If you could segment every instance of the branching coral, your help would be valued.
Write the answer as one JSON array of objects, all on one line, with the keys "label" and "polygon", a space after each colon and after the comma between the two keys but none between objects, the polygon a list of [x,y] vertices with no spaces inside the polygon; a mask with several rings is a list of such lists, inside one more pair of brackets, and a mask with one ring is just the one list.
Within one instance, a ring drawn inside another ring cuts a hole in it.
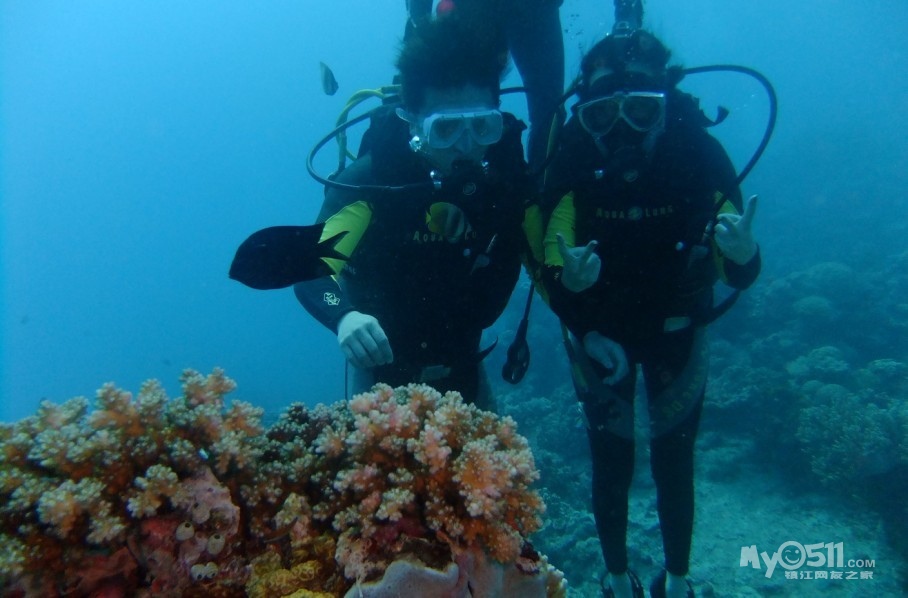
[{"label": "branching coral", "polygon": [[514,562],[518,556],[527,535],[539,528],[542,500],[530,486],[538,476],[525,439],[515,433],[516,424],[509,418],[500,418],[464,403],[457,393],[442,395],[427,386],[415,385],[396,389],[380,384],[371,392],[356,396],[344,409],[327,418],[324,406],[309,415],[297,406],[269,432],[272,442],[266,453],[289,470],[280,477],[297,480],[292,490],[295,496],[308,496],[315,524],[338,534],[337,557],[347,577],[361,580],[374,578],[412,543],[427,539],[446,543],[448,557],[464,547],[479,547],[501,562]]},{"label": "branching coral", "polygon": [[[427,387],[410,386],[406,394],[382,387],[372,394],[359,397],[361,405],[351,406],[358,429],[380,429],[387,425],[400,440],[354,435],[349,442],[351,456],[357,459],[367,455],[380,467],[385,459],[391,463],[407,463],[405,469],[416,477],[419,483],[414,483],[414,476],[383,475],[378,478],[391,483],[382,488],[382,505],[373,512],[373,524],[397,524],[407,516],[415,516],[432,531],[441,532],[458,542],[479,542],[500,561],[512,561],[518,556],[521,544],[520,537],[538,529],[542,504],[538,494],[528,488],[538,475],[525,440],[513,433],[516,424],[509,418],[499,419],[462,402],[455,394],[442,396]],[[425,512],[413,512],[408,504],[425,504]],[[419,495],[418,501],[406,500],[410,495]],[[382,517],[387,512],[394,513],[395,517]],[[366,527],[361,531],[368,536],[371,530]],[[436,444],[426,439],[443,439]],[[451,496],[460,496],[452,505]]]},{"label": "branching coral", "polygon": [[[81,397],[59,406],[46,402],[35,416],[0,429],[0,538],[6,548],[0,560],[0,589],[9,595],[52,596],[68,594],[269,596],[273,595],[340,596],[359,582],[378,584],[391,563],[406,557],[423,575],[457,562],[460,583],[484,584],[478,577],[494,570],[493,578],[536,589],[536,596],[563,594],[561,580],[529,546],[525,537],[540,527],[541,499],[531,486],[538,476],[525,439],[517,434],[515,423],[465,404],[457,393],[442,394],[418,384],[396,389],[381,385],[349,402],[309,409],[292,405],[268,431],[260,425],[261,410],[239,401],[224,402],[234,383],[218,370],[206,377],[191,371],[183,373],[183,396],[170,401],[157,382],[145,383],[137,397],[107,384],[98,391],[94,409]],[[463,566],[467,561],[495,563],[481,570]]]},{"label": "branching coral", "polygon": [[[2,429],[3,449],[0,455],[0,533],[19,539],[28,549],[12,552],[0,573],[0,582],[10,582],[18,573],[17,588],[39,587],[50,596],[79,580],[80,593],[115,584],[152,583],[151,574],[164,571],[175,579],[170,582],[158,575],[153,583],[175,591],[192,584],[190,569],[203,557],[227,562],[230,551],[221,549],[219,559],[202,551],[185,550],[172,536],[180,521],[192,518],[192,509],[199,506],[219,515],[190,541],[200,543],[214,533],[235,537],[238,530],[238,514],[230,493],[210,475],[210,466],[238,481],[254,479],[254,458],[261,453],[263,430],[258,420],[261,411],[238,402],[227,408],[222,397],[235,386],[219,369],[206,377],[191,371],[183,373],[184,397],[170,402],[157,382],[146,383],[136,397],[109,384],[98,390],[93,411],[86,399],[78,398],[59,406],[44,402],[36,415]],[[111,560],[97,557],[106,554],[131,555],[133,569],[141,570],[146,579],[109,573]],[[170,534],[166,542],[149,532],[157,521]],[[224,574],[226,583],[243,583],[244,570]]]}]

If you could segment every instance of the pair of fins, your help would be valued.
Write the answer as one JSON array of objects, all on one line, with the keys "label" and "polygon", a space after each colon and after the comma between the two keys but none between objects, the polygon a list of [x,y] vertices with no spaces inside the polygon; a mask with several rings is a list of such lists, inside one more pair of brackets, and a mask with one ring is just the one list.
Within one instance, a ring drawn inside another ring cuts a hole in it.
[{"label": "pair of fins", "polygon": [[336,251],[336,245],[348,232],[343,231],[325,240],[321,240],[325,223],[308,226],[276,226],[263,229],[251,234],[237,249],[229,271],[229,277],[253,289],[266,290],[285,288],[297,283],[335,274],[324,258],[344,260],[348,257]]}]

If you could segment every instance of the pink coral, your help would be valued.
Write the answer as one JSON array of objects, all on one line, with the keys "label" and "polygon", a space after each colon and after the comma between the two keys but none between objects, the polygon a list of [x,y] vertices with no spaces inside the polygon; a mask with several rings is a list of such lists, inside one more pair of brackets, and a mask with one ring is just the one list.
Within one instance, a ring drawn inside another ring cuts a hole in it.
[{"label": "pink coral", "polygon": [[208,467],[201,469],[199,473],[183,482],[180,490],[172,500],[175,507],[179,509],[196,525],[206,524],[213,531],[217,531],[230,536],[237,534],[239,519],[239,508],[233,503],[229,490],[218,481]]},{"label": "pink coral", "polygon": [[[378,384],[372,392],[359,395],[349,402],[354,421],[346,441],[347,453],[339,464],[330,502],[340,507],[332,522],[348,544],[362,544],[338,555],[339,562],[348,566],[348,574],[369,575],[369,571],[357,571],[359,556],[364,550],[371,555],[370,562],[388,562],[383,549],[368,540],[401,519],[421,520],[426,532],[441,532],[454,543],[479,544],[500,561],[513,561],[518,555],[525,535],[539,528],[542,500],[529,486],[538,478],[526,441],[514,433],[515,423],[508,418],[500,419],[463,402],[457,393],[442,395],[422,384],[395,389]],[[407,537],[399,533],[388,545],[393,552]],[[451,504],[452,496],[460,496],[462,502]],[[408,475],[399,475],[402,468]]]},{"label": "pink coral", "polygon": [[424,384],[395,388],[379,384],[371,391],[357,396],[345,406],[331,408],[328,418],[324,407],[309,412],[293,408],[293,415],[279,421],[273,434],[274,446],[267,450],[278,462],[295,464],[283,477],[300,480],[289,488],[295,495],[306,494],[312,507],[312,530],[333,531],[337,536],[336,560],[347,577],[360,583],[378,578],[391,563],[404,556],[418,554],[427,566],[442,568],[463,550],[477,551],[503,563],[515,564],[526,544],[526,536],[539,528],[543,503],[531,486],[538,476],[526,440],[517,434],[515,422],[466,404],[456,392],[443,395]]}]

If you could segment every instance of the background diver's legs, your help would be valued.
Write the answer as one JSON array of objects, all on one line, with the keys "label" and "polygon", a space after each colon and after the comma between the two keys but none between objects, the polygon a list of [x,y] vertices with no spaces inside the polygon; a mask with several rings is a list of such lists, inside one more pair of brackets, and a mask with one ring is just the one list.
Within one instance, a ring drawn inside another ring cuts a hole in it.
[{"label": "background diver's legs", "polygon": [[540,168],[546,156],[552,120],[564,89],[564,48],[559,9],[561,2],[554,0],[546,0],[541,2],[518,3],[512,7],[511,13],[503,22],[506,32],[508,47],[525,86],[529,118],[529,134],[527,147],[528,161],[532,169]]}]

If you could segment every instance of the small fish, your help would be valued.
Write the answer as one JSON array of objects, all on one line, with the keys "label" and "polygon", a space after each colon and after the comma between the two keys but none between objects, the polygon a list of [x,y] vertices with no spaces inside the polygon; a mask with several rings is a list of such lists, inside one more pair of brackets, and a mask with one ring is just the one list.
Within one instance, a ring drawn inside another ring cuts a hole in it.
[{"label": "small fish", "polygon": [[332,96],[338,91],[339,87],[338,83],[331,69],[324,62],[320,62],[320,71],[322,88],[325,94]]},{"label": "small fish", "polygon": [[276,226],[263,229],[252,234],[238,248],[229,271],[229,277],[255,289],[265,290],[284,288],[300,282],[330,275],[334,272],[322,258],[346,260],[346,256],[336,251],[335,246],[348,232],[344,231],[320,242],[324,227],[322,223],[309,226]]}]

